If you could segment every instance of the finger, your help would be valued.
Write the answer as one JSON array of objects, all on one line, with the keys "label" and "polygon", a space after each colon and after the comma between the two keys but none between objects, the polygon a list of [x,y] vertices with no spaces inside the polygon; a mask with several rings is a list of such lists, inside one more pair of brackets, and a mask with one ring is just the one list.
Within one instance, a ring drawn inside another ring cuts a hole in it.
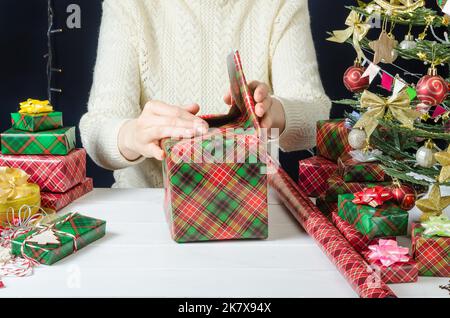
[{"label": "finger", "polygon": [[204,132],[198,132],[200,131],[194,129],[167,126],[163,127],[155,127],[151,133],[153,138],[149,140],[160,140],[166,138],[173,138],[177,139],[184,138],[190,138],[194,136],[202,134]]},{"label": "finger", "polygon": [[224,101],[226,104],[231,106],[232,104],[232,97],[230,89],[224,97]]},{"label": "finger", "polygon": [[254,98],[256,103],[258,103],[262,102],[268,97],[270,89],[269,88],[266,84],[262,83],[256,87],[254,91]]},{"label": "finger", "polygon": [[261,120],[260,122],[261,128],[269,129],[272,128],[273,123],[272,118],[268,115],[266,114]]},{"label": "finger", "polygon": [[167,104],[159,101],[152,101],[147,103],[144,109],[146,113],[150,112],[152,114],[162,116],[176,117],[191,118],[196,117],[187,109],[191,108],[190,110],[194,111],[198,106],[197,104],[190,105],[186,106],[185,105],[186,109],[181,107],[176,106]]},{"label": "finger", "polygon": [[267,97],[264,101],[255,105],[255,112],[258,117],[262,117],[265,115],[272,105],[272,98],[268,97]]},{"label": "finger", "polygon": [[163,160],[164,158],[164,151],[155,143],[149,143],[145,148],[143,155],[148,158],[154,158],[158,160]]},{"label": "finger", "polygon": [[169,127],[174,127],[182,128],[195,129],[205,131],[209,128],[206,122],[199,118],[194,116],[193,118],[185,119],[181,117],[156,116],[152,116],[148,123],[147,129],[152,129],[156,126]]},{"label": "finger", "polygon": [[194,115],[196,115],[200,110],[200,106],[198,104],[194,103],[194,104],[187,105],[182,107],[183,108],[189,112],[190,113]]}]

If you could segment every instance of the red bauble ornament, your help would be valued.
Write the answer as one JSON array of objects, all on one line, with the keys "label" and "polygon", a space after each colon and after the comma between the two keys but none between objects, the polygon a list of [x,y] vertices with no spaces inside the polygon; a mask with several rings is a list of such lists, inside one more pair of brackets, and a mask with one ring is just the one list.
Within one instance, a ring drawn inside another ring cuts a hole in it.
[{"label": "red bauble ornament", "polygon": [[393,199],[398,205],[399,203],[400,208],[407,211],[412,209],[413,208],[414,208],[417,196],[415,190],[409,186],[405,185],[394,185],[391,189]]},{"label": "red bauble ornament", "polygon": [[416,87],[417,95],[418,99],[423,103],[430,106],[435,106],[442,103],[446,99],[448,95],[449,89],[448,84],[441,76],[437,75],[436,69],[429,69],[428,74],[421,78]]},{"label": "red bauble ornament", "polygon": [[354,93],[361,92],[369,87],[370,83],[369,82],[369,76],[367,76],[363,78],[361,77],[364,73],[365,72],[365,68],[357,64],[355,64],[355,65],[348,68],[344,74],[343,79],[344,84],[345,86],[349,91]]}]

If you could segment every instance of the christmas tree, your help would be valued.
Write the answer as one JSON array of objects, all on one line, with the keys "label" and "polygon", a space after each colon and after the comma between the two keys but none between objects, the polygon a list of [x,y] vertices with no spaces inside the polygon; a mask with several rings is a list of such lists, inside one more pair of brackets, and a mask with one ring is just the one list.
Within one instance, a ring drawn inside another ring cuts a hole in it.
[{"label": "christmas tree", "polygon": [[[330,32],[329,41],[352,44],[357,56],[353,66],[348,68],[343,77],[345,87],[354,94],[354,98],[337,101],[338,104],[350,105],[355,111],[346,114],[348,126],[353,128],[349,134],[349,142],[353,149],[351,153],[354,158],[361,161],[379,161],[385,172],[393,178],[395,186],[403,190],[432,185],[433,189],[425,205],[423,200],[417,204],[425,214],[425,218],[431,215],[439,215],[450,203],[450,197],[441,197],[440,186],[450,186],[450,106],[449,88],[450,42],[448,35],[450,20],[450,1],[438,0],[436,5],[431,6],[423,0],[375,0],[370,2],[366,1],[359,1],[353,6],[345,7],[350,11],[345,23],[347,29]],[[415,62],[424,67],[421,74],[409,72],[405,66]],[[400,34],[404,39],[399,43],[396,39]]]}]

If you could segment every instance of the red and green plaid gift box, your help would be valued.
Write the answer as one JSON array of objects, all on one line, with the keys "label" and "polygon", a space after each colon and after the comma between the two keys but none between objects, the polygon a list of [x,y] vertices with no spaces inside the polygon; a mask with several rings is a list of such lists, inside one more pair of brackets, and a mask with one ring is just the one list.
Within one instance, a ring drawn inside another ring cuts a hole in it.
[{"label": "red and green plaid gift box", "polygon": [[93,190],[93,178],[86,178],[85,180],[71,189],[63,193],[41,192],[41,207],[47,208],[58,211],[69,205],[69,204],[85,195]]},{"label": "red and green plaid gift box", "polygon": [[[360,253],[367,250],[369,245],[378,244],[379,238],[372,239],[366,236],[361,234],[355,227],[343,219],[339,216],[336,207],[336,210],[331,214],[332,218],[332,222],[334,223],[336,227],[342,234],[356,251]],[[390,239],[395,240],[395,237],[386,237],[385,239]]]},{"label": "red and green plaid gift box", "polygon": [[327,180],[332,174],[336,172],[337,168],[337,164],[319,156],[315,156],[310,158],[299,161],[299,186],[308,196],[313,197],[318,197],[327,190],[328,186]]},{"label": "red and green plaid gift box", "polygon": [[[71,254],[83,248],[89,244],[101,238],[105,235],[106,225],[105,221],[89,217],[76,213],[73,213],[60,217],[50,224],[41,226],[31,231],[12,240],[12,254],[32,259],[42,264],[51,265]],[[47,231],[52,231],[60,243],[40,244],[30,241],[36,236]]]},{"label": "red and green plaid gift box", "polygon": [[[173,240],[180,243],[185,242],[242,239],[263,239],[268,237],[268,208],[267,191],[268,183],[266,171],[266,153],[263,142],[258,138],[259,125],[254,112],[254,101],[246,83],[237,51],[228,57],[228,66],[234,103],[229,114],[224,116],[210,116],[204,117],[211,127],[218,128],[207,135],[179,141],[166,139],[162,144],[166,154],[164,162],[164,179],[166,192],[165,201],[165,209]],[[236,160],[235,155],[240,156],[240,160]]]},{"label": "red and green plaid gift box", "polygon": [[348,154],[343,154],[338,160],[338,174],[342,177],[345,182],[381,182],[389,180],[389,176],[385,174],[385,173],[378,163],[363,163],[358,161],[354,159]]},{"label": "red and green plaid gift box", "polygon": [[337,202],[331,202],[327,201],[324,197],[324,195],[320,195],[316,200],[316,205],[319,210],[326,216],[330,216],[333,212],[337,213],[337,211],[338,207]]},{"label": "red and green plaid gift box", "polygon": [[12,168],[18,168],[23,170],[30,176],[29,181],[38,184],[42,191],[61,193],[66,192],[78,184],[84,181],[86,177],[86,151],[83,149],[75,149],[66,156],[40,155],[0,155],[0,166],[6,166]]},{"label": "red and green plaid gift box", "polygon": [[16,112],[17,113],[11,113],[12,128],[19,130],[34,132],[40,131],[51,130],[62,128],[63,124],[63,119],[62,112],[55,112],[40,114],[24,114]]},{"label": "red and green plaid gift box", "polygon": [[75,131],[75,127],[68,127],[59,129],[37,132],[28,132],[14,129],[10,129],[1,134],[2,154],[19,155],[67,155],[71,150],[75,148],[76,138]]},{"label": "red and green plaid gift box", "polygon": [[411,258],[406,262],[401,262],[388,266],[383,266],[380,261],[376,260],[369,259],[370,252],[372,251],[368,250],[362,253],[363,256],[375,273],[379,273],[381,279],[384,283],[389,284],[410,283],[417,282],[419,274],[417,262]]},{"label": "red and green plaid gift box", "polygon": [[333,120],[323,120],[317,122],[317,154],[330,160],[336,162],[339,157],[343,154],[348,152],[352,150],[348,142],[348,130],[345,126],[345,121],[342,119],[335,119]]},{"label": "red and green plaid gift box", "polygon": [[411,236],[412,240],[413,256],[416,261],[417,261],[419,269],[419,275],[422,276],[450,277],[450,237],[446,237],[434,236],[430,237],[423,234],[424,228],[418,223],[412,223],[412,232]]},{"label": "red and green plaid gift box", "polygon": [[325,193],[324,200],[331,202],[338,202],[338,196],[342,194],[355,193],[362,191],[366,188],[371,188],[378,185],[387,186],[391,184],[388,182],[379,183],[359,182],[345,182],[341,176],[337,174],[335,174],[328,179],[328,188]]},{"label": "red and green plaid gift box", "polygon": [[402,210],[399,206],[392,202],[386,202],[381,206],[375,208],[368,205],[357,205],[351,201],[355,198],[353,194],[345,194],[338,197],[338,214],[341,218],[354,226],[362,234],[370,238],[393,236],[403,236],[407,234],[408,218],[408,212]]}]

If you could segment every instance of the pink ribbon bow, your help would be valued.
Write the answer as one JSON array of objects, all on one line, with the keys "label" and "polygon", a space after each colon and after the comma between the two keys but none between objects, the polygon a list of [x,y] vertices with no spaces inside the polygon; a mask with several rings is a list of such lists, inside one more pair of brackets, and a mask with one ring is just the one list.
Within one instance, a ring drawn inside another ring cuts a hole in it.
[{"label": "pink ribbon bow", "polygon": [[409,250],[408,248],[400,247],[395,240],[386,240],[380,239],[377,245],[372,245],[368,247],[372,251],[368,257],[372,260],[379,261],[382,265],[387,267],[397,263],[408,262],[411,258],[408,256]]},{"label": "pink ribbon bow", "polygon": [[355,198],[352,202],[356,204],[362,204],[369,205],[375,208],[376,207],[381,205],[385,202],[393,198],[392,192],[388,189],[381,186],[376,186],[373,188],[367,188],[360,192],[354,194]]}]

